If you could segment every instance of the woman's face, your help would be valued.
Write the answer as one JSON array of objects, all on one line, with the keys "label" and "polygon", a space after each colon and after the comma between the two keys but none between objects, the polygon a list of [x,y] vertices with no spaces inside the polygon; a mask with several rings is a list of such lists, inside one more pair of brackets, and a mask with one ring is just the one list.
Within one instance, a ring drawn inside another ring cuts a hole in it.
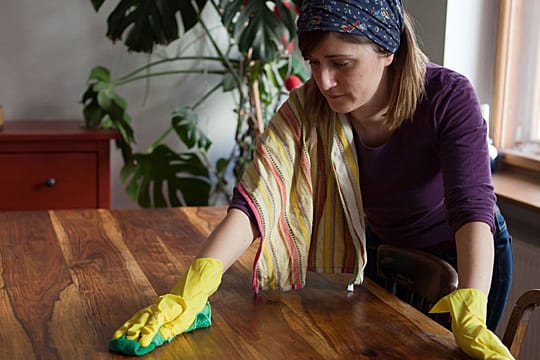
[{"label": "woman's face", "polygon": [[381,110],[380,106],[387,107],[389,88],[386,83],[387,79],[386,70],[393,60],[393,55],[378,53],[372,44],[362,44],[352,43],[343,39],[336,33],[329,33],[307,58],[309,62],[313,78],[332,110],[341,113],[350,113],[354,116],[355,112],[370,113]]}]

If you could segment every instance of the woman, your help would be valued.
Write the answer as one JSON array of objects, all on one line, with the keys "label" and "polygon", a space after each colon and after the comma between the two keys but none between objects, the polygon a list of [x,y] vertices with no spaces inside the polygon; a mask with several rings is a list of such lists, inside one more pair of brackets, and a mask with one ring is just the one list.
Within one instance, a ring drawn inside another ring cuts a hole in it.
[{"label": "woman", "polygon": [[208,298],[219,286],[222,273],[235,262],[256,238],[261,237],[261,245],[255,260],[253,286],[255,292],[268,288],[287,290],[303,287],[307,270],[354,273],[351,284],[361,284],[364,274],[374,278],[373,259],[378,243],[385,242],[430,251],[453,263],[458,268],[460,288],[438,302],[432,312],[451,312],[453,333],[459,346],[472,357],[512,358],[508,351],[485,325],[487,296],[489,292],[489,326],[494,329],[500,317],[509,289],[511,269],[510,240],[501,215],[496,209],[490,175],[485,123],[482,119],[474,90],[464,76],[429,63],[417,46],[412,28],[399,0],[371,0],[342,1],[304,0],[298,22],[299,47],[311,66],[312,78],[304,86],[294,91],[267,128],[257,147],[254,160],[238,186],[227,216],[210,236],[204,248],[173,290],[139,312],[114,334],[111,349],[124,352],[130,345],[149,351],[192,326],[204,326],[204,309]]}]

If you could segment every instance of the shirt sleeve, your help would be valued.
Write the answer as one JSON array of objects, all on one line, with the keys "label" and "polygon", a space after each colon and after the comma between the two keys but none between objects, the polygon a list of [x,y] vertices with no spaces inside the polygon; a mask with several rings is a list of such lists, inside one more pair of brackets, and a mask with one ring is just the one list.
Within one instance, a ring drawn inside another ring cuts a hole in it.
[{"label": "shirt sleeve", "polygon": [[478,98],[472,85],[465,77],[461,76],[451,83],[437,105],[438,133],[438,151],[444,183],[446,208],[448,221],[454,232],[466,223],[474,221],[484,222],[490,226],[493,233],[495,229],[494,218],[494,211],[496,199],[492,183],[487,140],[487,125],[481,114]]},{"label": "shirt sleeve", "polygon": [[233,195],[229,206],[227,211],[231,210],[233,208],[240,210],[245,213],[253,224],[257,224],[256,218],[253,212],[249,206],[248,203],[244,197],[240,192],[238,189],[238,184],[233,190]]}]

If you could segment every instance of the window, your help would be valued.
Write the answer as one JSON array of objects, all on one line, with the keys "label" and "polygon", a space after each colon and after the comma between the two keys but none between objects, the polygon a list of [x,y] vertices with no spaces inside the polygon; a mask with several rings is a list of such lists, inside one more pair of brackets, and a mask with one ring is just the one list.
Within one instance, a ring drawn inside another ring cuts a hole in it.
[{"label": "window", "polygon": [[499,14],[495,68],[494,91],[491,135],[496,146],[505,154],[503,160],[505,164],[540,172],[540,34],[537,21],[540,16],[540,0],[499,0]]}]

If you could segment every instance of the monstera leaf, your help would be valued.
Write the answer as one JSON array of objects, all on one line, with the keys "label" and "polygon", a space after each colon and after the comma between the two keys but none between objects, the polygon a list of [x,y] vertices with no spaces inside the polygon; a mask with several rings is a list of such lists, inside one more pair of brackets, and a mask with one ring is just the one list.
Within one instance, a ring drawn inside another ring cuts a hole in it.
[{"label": "monstera leaf", "polygon": [[207,152],[212,144],[211,140],[198,128],[199,119],[197,113],[194,112],[192,108],[185,106],[178,108],[173,114],[172,121],[172,126],[176,133],[189,150],[195,147]]},{"label": "monstera leaf", "polygon": [[122,135],[121,139],[116,140],[116,145],[121,149],[124,160],[127,162],[132,162],[132,153],[131,144],[134,143],[134,134],[131,125],[131,117],[126,111],[126,100],[115,92],[115,86],[110,77],[110,73],[107,68],[100,66],[96,66],[91,71],[87,83],[88,87],[83,96],[81,101],[83,105],[83,114],[85,121],[85,126],[90,128],[97,127],[114,129],[119,131]]},{"label": "monstera leaf", "polygon": [[[281,42],[281,36],[288,32],[288,38],[294,37],[295,31],[295,22],[292,10],[286,8],[281,0],[266,1],[258,0],[244,1],[246,0],[222,0],[222,6],[224,10],[222,17],[222,22],[227,29],[232,37],[237,40],[240,52],[246,53],[252,49],[252,58],[255,60],[260,60],[264,62],[271,61],[279,56],[279,45]],[[273,1],[275,7],[279,10],[279,17],[268,5]]]},{"label": "monstera leaf", "polygon": [[142,207],[191,206],[203,206],[208,204],[211,187],[208,170],[196,153],[183,153],[179,154],[173,151],[167,146],[162,144],[158,146],[150,153],[144,154],[138,153],[134,155],[135,163],[125,165],[121,173],[122,182],[127,184],[127,193]]},{"label": "monstera leaf", "polygon": [[[179,13],[182,23],[184,32],[186,32],[198,23],[200,13],[206,4],[208,0],[120,0],[107,19],[108,26],[107,35],[112,41],[123,40],[129,51],[152,53],[155,44],[166,45],[179,38],[179,25],[177,21],[177,13]],[[99,11],[105,0],[91,0],[95,10]],[[127,30],[127,36],[123,35]]]}]

